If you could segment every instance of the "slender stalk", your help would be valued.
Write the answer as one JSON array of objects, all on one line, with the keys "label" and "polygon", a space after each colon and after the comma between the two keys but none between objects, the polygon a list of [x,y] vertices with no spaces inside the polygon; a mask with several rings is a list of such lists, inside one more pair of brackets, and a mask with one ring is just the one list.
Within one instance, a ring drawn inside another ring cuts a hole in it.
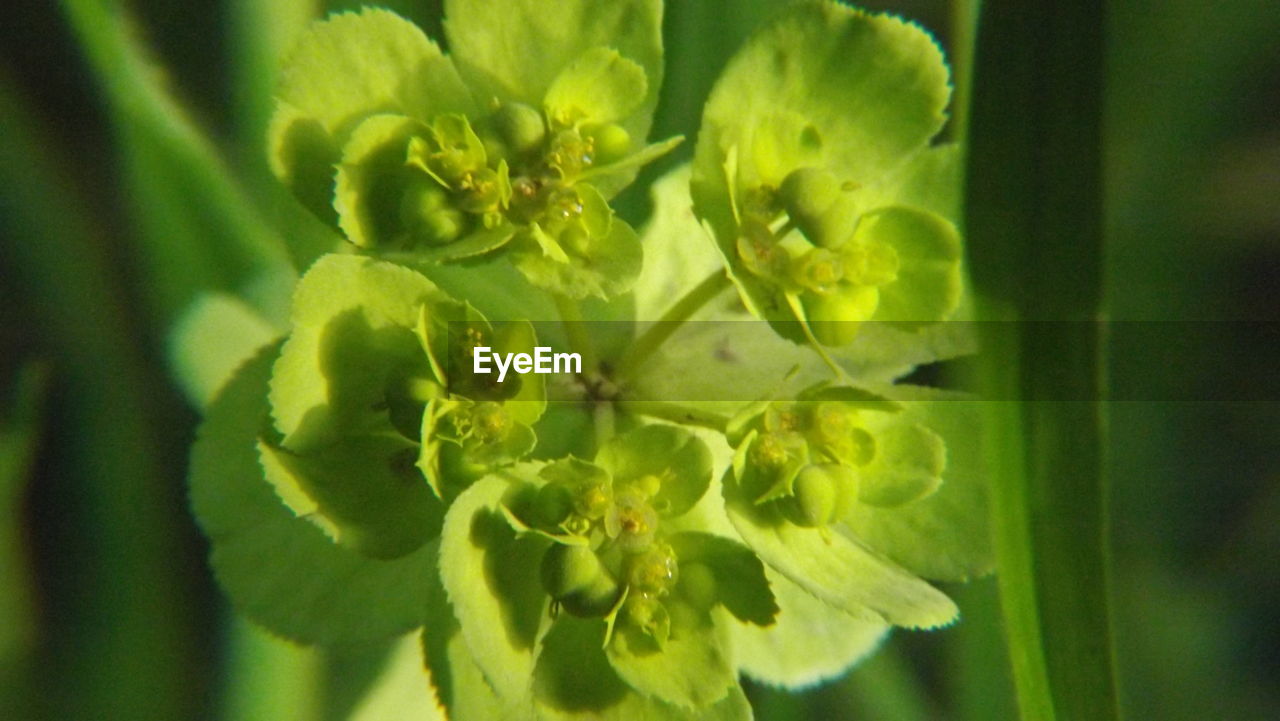
[{"label": "slender stalk", "polygon": [[633,415],[642,415],[687,425],[711,429],[721,433],[725,432],[729,421],[727,417],[699,408],[666,401],[636,400],[619,399],[616,403],[621,410]]},{"label": "slender stalk", "polygon": [[1102,445],[1105,435],[1102,312],[1102,101],[1104,4],[1096,0],[1054,5],[1032,0],[985,1],[977,38],[970,114],[966,230],[982,344],[979,374],[986,399],[984,432],[992,501],[992,522],[1006,635],[1020,712],[1024,719],[1119,719],[1109,614],[1107,492]]},{"label": "slender stalk", "polygon": [[553,296],[571,351],[577,353],[581,356],[584,375],[592,375],[598,371],[598,362],[593,344],[585,326],[581,311],[576,301],[558,294]]},{"label": "slender stalk", "polygon": [[702,281],[665,312],[662,317],[637,338],[619,364],[614,376],[620,381],[627,379],[643,365],[679,327],[705,305],[716,297],[730,286],[730,280],[723,271],[717,270]]},{"label": "slender stalk", "polygon": [[953,95],[951,137],[962,141],[967,134],[972,86],[975,43],[982,0],[953,0],[951,25],[953,37],[952,63],[955,89]]}]

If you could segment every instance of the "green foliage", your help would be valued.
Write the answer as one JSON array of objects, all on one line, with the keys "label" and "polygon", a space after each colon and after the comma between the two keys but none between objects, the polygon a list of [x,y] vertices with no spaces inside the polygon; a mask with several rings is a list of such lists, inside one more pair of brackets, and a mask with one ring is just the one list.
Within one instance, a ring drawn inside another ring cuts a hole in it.
[{"label": "green foliage", "polygon": [[[708,101],[695,160],[692,186],[695,211],[711,226],[730,272],[749,309],[796,343],[810,337],[827,346],[849,345],[866,320],[927,324],[947,319],[958,306],[960,289],[958,236],[951,223],[928,208],[949,205],[933,198],[911,211],[890,209],[916,200],[910,190],[945,186],[947,169],[918,161],[944,122],[949,90],[947,69],[933,40],[918,28],[893,17],[864,14],[830,3],[804,3],[796,6],[755,37],[732,60]],[[915,165],[930,174],[922,178],[905,170]],[[913,185],[893,181],[909,176]]]},{"label": "green foliage", "polygon": [[[283,60],[268,144],[272,170],[311,212],[346,236],[349,252],[315,259],[295,284],[285,338],[221,379],[270,334],[233,302],[198,305],[177,341],[188,386],[202,398],[219,385],[192,455],[192,506],[213,547],[214,571],[238,607],[274,633],[315,645],[387,638],[421,626],[421,647],[440,705],[456,719],[745,719],[751,716],[738,674],[789,687],[836,676],[876,647],[890,627],[933,628],[955,620],[956,605],[924,579],[962,580],[991,570],[977,428],[938,395],[893,384],[918,365],[971,352],[971,338],[945,326],[962,301],[956,148],[928,145],[944,121],[948,72],[930,38],[909,23],[824,2],[790,7],[734,57],[707,105],[695,162],[654,183],[655,208],[641,236],[610,205],[643,166],[675,147],[680,138],[645,144],[663,73],[660,4],[654,0],[542,3],[447,2],[447,55],[415,25],[384,9],[338,14],[312,24]],[[529,354],[542,343],[568,346],[583,357],[582,372],[554,378],[512,372],[502,381],[474,370],[477,349]],[[200,332],[236,327],[244,338],[205,359],[191,356]],[[653,320],[637,338],[584,328],[583,319]],[[733,281],[755,320],[725,293]],[[564,328],[532,325],[559,312]]]}]

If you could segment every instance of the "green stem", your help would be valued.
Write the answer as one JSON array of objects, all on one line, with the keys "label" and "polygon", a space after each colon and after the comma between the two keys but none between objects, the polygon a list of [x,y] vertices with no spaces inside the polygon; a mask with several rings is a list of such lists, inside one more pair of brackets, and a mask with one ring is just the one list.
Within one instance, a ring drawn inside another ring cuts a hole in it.
[{"label": "green stem", "polygon": [[963,141],[967,134],[973,74],[973,66],[976,35],[981,4],[980,0],[955,0],[952,4],[953,61],[954,73],[953,114],[952,118],[951,137]]},{"label": "green stem", "polygon": [[725,432],[729,421],[727,417],[703,409],[665,401],[651,401],[619,399],[616,403],[620,409],[630,414],[648,416],[681,424],[711,429],[721,433]]},{"label": "green stem", "polygon": [[571,351],[577,353],[581,356],[584,375],[592,375],[598,371],[598,363],[593,344],[585,326],[578,302],[556,293],[553,298],[563,326]]},{"label": "green stem", "polygon": [[643,365],[680,326],[705,305],[729,287],[731,283],[727,275],[718,269],[702,281],[679,300],[657,321],[637,338],[619,364],[614,377],[620,381],[626,380]]},{"label": "green stem", "polygon": [[1109,608],[1108,488],[1102,444],[1105,433],[1103,305],[1102,140],[1105,7],[1097,0],[1053,5],[1031,0],[984,3],[976,46],[969,131],[965,223],[982,350],[979,373],[985,398],[984,436],[1002,612],[1021,718],[1025,720],[1119,719]]}]

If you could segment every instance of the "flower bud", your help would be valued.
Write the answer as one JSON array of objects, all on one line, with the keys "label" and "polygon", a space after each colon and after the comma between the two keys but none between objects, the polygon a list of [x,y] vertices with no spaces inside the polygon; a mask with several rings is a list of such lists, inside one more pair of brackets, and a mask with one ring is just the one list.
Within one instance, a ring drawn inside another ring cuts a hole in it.
[{"label": "flower bud", "polygon": [[571,614],[582,617],[604,616],[616,603],[620,590],[618,585],[593,551],[588,546],[554,544],[544,554],[541,565],[541,577],[544,589]]},{"label": "flower bud", "polygon": [[804,167],[793,171],[784,179],[779,189],[779,196],[789,216],[806,235],[810,235],[810,228],[815,228],[820,225],[822,217],[837,200],[841,192],[840,182],[833,174],[825,170],[811,167]]},{"label": "flower bud", "polygon": [[786,509],[791,520],[798,525],[806,527],[821,527],[826,525],[833,517],[840,502],[841,483],[835,474],[843,467],[833,464],[809,465],[801,470],[794,480],[794,495],[786,500]]},{"label": "flower bud", "polygon": [[555,527],[565,522],[573,511],[574,505],[572,493],[562,484],[553,482],[542,486],[538,491],[534,501],[534,514],[536,522],[540,525],[546,527]]},{"label": "flower bud", "polygon": [[546,137],[546,127],[542,114],[531,106],[517,102],[503,103],[491,118],[492,125],[507,148],[517,155],[531,154],[540,148]]},{"label": "flower bud", "polygon": [[451,205],[448,193],[434,181],[424,176],[411,181],[401,197],[399,213],[401,222],[414,242],[436,245],[448,243],[458,238],[465,230],[466,218]]},{"label": "flower bud", "polygon": [[588,546],[557,544],[551,546],[544,554],[541,565],[541,577],[544,588],[552,597],[558,599],[590,588],[605,570],[594,552]]},{"label": "flower bud", "polygon": [[873,315],[878,304],[879,294],[875,287],[841,284],[833,292],[825,294],[805,294],[803,302],[809,326],[815,338],[821,343],[828,346],[841,346],[849,343],[855,338],[862,322],[868,320]]},{"label": "flower bud", "polygon": [[591,143],[594,149],[594,162],[601,164],[612,163],[625,157],[631,149],[631,137],[628,131],[621,126],[613,123],[589,126],[583,129],[583,133]]}]

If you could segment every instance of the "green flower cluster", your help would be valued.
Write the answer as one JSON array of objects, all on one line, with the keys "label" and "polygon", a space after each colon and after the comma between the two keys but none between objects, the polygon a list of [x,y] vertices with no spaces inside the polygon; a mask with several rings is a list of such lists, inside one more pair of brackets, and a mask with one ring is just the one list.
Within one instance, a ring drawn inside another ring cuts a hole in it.
[{"label": "green flower cluster", "polygon": [[[301,201],[345,235],[349,251],[322,256],[297,281],[287,335],[243,364],[212,403],[192,455],[192,504],[209,539],[217,578],[242,612],[283,637],[310,644],[350,644],[417,632],[438,703],[454,719],[745,719],[752,715],[738,677],[797,687],[839,674],[875,647],[890,627],[929,628],[953,622],[959,610],[930,580],[961,581],[990,571],[985,502],[971,410],[951,394],[895,383],[916,365],[966,352],[965,344],[933,332],[961,306],[960,242],[954,226],[955,148],[930,145],[948,98],[946,66],[928,34],[902,21],[825,2],[798,3],[750,40],[730,63],[708,101],[694,162],[655,184],[655,211],[641,239],[608,205],[640,167],[675,144],[644,145],[662,73],[659,0],[448,1],[448,57],[412,24],[385,10],[339,15],[314,23],[285,61],[271,133],[272,167]],[[544,376],[475,374],[475,349],[529,353],[540,344],[532,325],[557,311],[566,322],[563,343],[583,346],[584,372],[564,382],[575,400],[550,403]],[[584,307],[592,319],[741,320],[748,311],[769,322],[688,325],[664,346],[662,326],[615,344],[574,327]],[[744,389],[758,402],[672,402],[673,398],[740,397]],[[716,303],[733,282],[743,303]]]},{"label": "green flower cluster", "polygon": [[[647,67],[608,46],[586,45],[553,73],[521,84],[485,82],[505,70],[490,43],[458,32],[453,57],[446,56],[414,26],[388,11],[367,9],[358,14],[336,16],[308,30],[286,63],[271,129],[272,168],[321,217],[333,221],[353,245],[374,253],[410,252],[415,261],[456,261],[504,252],[534,285],[572,297],[613,295],[629,289],[639,271],[640,248],[634,231],[614,215],[607,198],[629,182],[637,168],[675,147],[680,138],[645,147],[632,139],[646,131],[652,104]],[[653,69],[655,51],[642,59]]]},{"label": "green flower cluster", "polygon": [[[719,81],[706,108],[695,161],[692,188],[695,210],[710,225],[730,272],[752,312],[770,321],[783,335],[802,342],[807,332],[828,347],[850,344],[865,320],[916,326],[947,320],[957,308],[961,293],[960,242],[955,227],[936,206],[939,156],[948,151],[930,147],[931,138],[943,127],[949,91],[945,66],[933,41],[910,24],[870,20],[868,36],[850,44],[828,31],[846,11],[833,4],[812,4],[777,21],[735,57]],[[875,72],[851,73],[850,68],[873,68]]]}]

